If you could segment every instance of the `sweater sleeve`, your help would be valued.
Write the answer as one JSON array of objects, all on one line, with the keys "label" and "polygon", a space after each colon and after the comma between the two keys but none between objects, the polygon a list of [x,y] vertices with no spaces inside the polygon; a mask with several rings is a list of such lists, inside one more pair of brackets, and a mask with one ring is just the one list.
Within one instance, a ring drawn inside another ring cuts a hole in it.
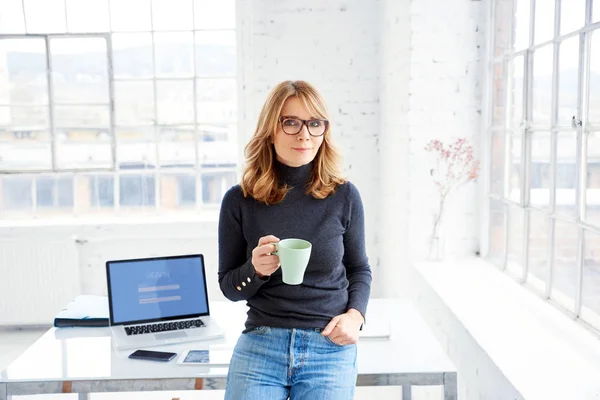
[{"label": "sweater sleeve", "polygon": [[364,319],[370,294],[371,283],[372,279],[370,267],[366,253],[364,219],[364,213],[362,201],[358,190],[355,186],[348,182],[349,188],[346,227],[343,239],[344,247],[344,251],[343,262],[345,266],[349,286],[348,290],[349,294],[347,309],[353,308],[361,312]]},{"label": "sweater sleeve", "polygon": [[268,279],[262,279],[256,274],[250,258],[246,256],[247,243],[243,233],[240,205],[239,201],[242,196],[240,187],[236,186],[227,191],[223,198],[220,213],[218,231],[218,240],[219,262],[218,279],[221,290],[225,297],[233,301],[246,300],[250,299]]}]

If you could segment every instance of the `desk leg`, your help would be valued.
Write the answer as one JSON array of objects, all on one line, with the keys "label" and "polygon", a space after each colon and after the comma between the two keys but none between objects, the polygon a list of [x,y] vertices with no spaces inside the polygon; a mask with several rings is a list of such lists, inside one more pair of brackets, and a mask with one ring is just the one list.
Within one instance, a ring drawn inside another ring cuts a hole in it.
[{"label": "desk leg", "polygon": [[412,400],[412,395],[411,384],[407,383],[402,385],[402,400]]},{"label": "desk leg", "polygon": [[79,393],[78,396],[78,400],[88,400],[88,393]]},{"label": "desk leg", "polygon": [[456,372],[448,372],[444,374],[444,400],[458,400],[457,391],[457,377]]}]

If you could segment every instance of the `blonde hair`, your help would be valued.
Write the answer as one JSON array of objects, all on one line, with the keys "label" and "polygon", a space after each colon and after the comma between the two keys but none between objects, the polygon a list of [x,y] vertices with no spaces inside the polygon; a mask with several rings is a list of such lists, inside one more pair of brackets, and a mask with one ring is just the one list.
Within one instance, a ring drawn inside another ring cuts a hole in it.
[{"label": "blonde hair", "polygon": [[[245,197],[250,196],[266,204],[275,204],[283,200],[289,189],[287,185],[280,187],[274,165],[276,154],[272,143],[278,127],[280,114],[286,100],[294,95],[302,101],[313,117],[329,119],[328,111],[324,100],[315,88],[305,81],[283,81],[271,90],[261,111],[255,132],[245,148],[246,163],[242,177],[241,186]],[[340,157],[331,140],[331,124],[328,125],[323,137],[323,141],[313,161],[312,176],[306,187],[306,193],[317,199],[323,199],[335,192],[336,186],[347,182],[342,176],[339,167]]]}]

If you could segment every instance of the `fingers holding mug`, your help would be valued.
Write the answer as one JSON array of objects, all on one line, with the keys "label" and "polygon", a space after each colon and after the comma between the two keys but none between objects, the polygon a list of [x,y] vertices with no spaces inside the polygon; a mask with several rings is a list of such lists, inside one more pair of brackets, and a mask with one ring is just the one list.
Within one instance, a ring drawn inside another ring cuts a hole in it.
[{"label": "fingers holding mug", "polygon": [[259,239],[258,246],[253,249],[252,254],[252,263],[258,276],[261,277],[269,276],[279,268],[279,257],[273,253],[277,250],[277,246],[272,243],[280,242],[279,238],[272,235],[267,235]]}]

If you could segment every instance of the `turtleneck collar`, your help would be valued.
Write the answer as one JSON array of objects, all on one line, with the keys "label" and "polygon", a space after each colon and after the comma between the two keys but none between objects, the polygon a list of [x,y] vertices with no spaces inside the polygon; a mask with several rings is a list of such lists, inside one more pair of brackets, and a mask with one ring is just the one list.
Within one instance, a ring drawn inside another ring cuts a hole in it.
[{"label": "turtleneck collar", "polygon": [[313,166],[313,162],[299,167],[291,167],[284,164],[275,159],[275,169],[278,175],[278,179],[280,183],[289,185],[290,186],[296,186],[303,185],[309,181],[312,173]]}]

